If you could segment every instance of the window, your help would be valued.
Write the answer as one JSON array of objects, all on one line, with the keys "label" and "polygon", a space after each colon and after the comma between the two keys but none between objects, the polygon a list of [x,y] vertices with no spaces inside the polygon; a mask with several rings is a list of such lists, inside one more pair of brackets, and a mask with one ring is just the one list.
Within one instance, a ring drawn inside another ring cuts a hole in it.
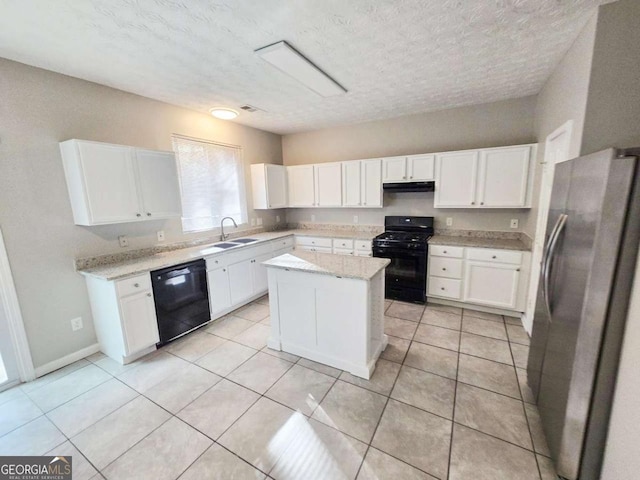
[{"label": "window", "polygon": [[219,226],[221,219],[230,216],[239,224],[247,222],[247,214],[243,162],[240,148],[203,141],[173,136],[173,146],[176,154],[181,185],[182,205],[183,212],[182,223],[184,232],[210,230]]}]

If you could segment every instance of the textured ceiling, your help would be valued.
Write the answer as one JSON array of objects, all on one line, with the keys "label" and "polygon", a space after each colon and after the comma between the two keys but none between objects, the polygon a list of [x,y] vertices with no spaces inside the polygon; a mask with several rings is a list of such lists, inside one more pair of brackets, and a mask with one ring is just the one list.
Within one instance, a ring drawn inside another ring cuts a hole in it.
[{"label": "textured ceiling", "polygon": [[[204,112],[216,105],[236,107],[248,103],[265,111],[241,114],[236,122],[279,133],[288,133],[524,96],[537,93],[596,6],[610,0],[121,0],[0,0],[0,56]],[[323,99],[254,55],[254,49],[282,40],[290,43],[349,90],[345,95]]]}]

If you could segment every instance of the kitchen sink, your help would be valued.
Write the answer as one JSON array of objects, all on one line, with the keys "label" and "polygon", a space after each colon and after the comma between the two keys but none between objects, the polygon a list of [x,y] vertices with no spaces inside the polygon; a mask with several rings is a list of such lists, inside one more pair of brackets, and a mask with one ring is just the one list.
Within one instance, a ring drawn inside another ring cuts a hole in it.
[{"label": "kitchen sink", "polygon": [[242,238],[238,239],[234,239],[230,241],[234,243],[245,244],[250,243],[258,241],[258,239],[246,238]]},{"label": "kitchen sink", "polygon": [[213,247],[226,249],[229,248],[238,246],[238,244],[236,243],[217,243],[219,244],[214,244]]}]

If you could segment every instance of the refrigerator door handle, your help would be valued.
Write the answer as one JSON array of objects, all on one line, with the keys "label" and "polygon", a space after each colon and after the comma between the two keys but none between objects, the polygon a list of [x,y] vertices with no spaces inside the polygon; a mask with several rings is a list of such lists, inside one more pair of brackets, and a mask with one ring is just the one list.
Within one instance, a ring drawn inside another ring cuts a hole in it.
[{"label": "refrigerator door handle", "polygon": [[543,272],[543,290],[544,298],[550,322],[552,321],[552,317],[551,302],[549,288],[549,280],[553,256],[554,256],[558,238],[559,238],[566,224],[568,217],[566,214],[561,214],[559,217],[551,237],[550,236]]},{"label": "refrigerator door handle", "polygon": [[555,237],[561,218],[562,217],[558,217],[551,231],[543,250],[542,257],[540,275],[540,285],[541,283],[543,297],[546,305],[548,305],[547,298],[547,293],[545,279],[545,274],[547,267],[548,258],[550,247],[551,242]]}]

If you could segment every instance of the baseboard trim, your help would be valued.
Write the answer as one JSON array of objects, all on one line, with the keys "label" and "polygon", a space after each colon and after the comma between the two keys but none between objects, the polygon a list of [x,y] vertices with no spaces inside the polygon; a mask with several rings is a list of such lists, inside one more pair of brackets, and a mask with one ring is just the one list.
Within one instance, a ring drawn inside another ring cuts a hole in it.
[{"label": "baseboard trim", "polygon": [[61,358],[38,367],[35,370],[36,377],[40,377],[47,374],[64,367],[75,362],[100,351],[100,347],[98,343],[94,344],[72,353]]}]

